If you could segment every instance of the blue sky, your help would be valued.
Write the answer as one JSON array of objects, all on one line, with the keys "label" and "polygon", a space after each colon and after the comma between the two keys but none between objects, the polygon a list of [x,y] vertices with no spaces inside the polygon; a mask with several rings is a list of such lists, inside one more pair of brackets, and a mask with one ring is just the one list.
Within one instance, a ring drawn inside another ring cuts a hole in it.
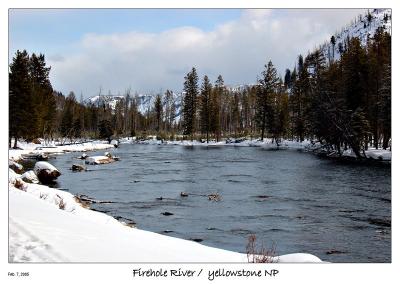
[{"label": "blue sky", "polygon": [[100,87],[106,92],[122,93],[129,88],[134,92],[158,92],[167,88],[181,92],[184,76],[192,66],[196,67],[200,76],[207,74],[213,81],[221,73],[226,83],[232,85],[255,82],[267,60],[272,60],[281,75],[287,67],[292,68],[298,54],[305,53],[330,38],[333,33],[348,23],[364,10],[283,10],[197,9],[10,9],[9,14],[9,50],[10,60],[17,49],[25,49],[29,52],[44,53],[48,63],[52,68],[50,76],[54,88],[66,94],[71,91],[86,97],[96,94]]},{"label": "blue sky", "polygon": [[9,12],[10,34],[10,55],[13,55],[17,49],[27,49],[31,51],[42,52],[57,52],[73,48],[73,43],[77,41],[84,35],[90,33],[108,34],[129,32],[133,30],[141,32],[157,33],[182,26],[194,26],[206,31],[209,31],[219,24],[236,19],[241,15],[241,9],[62,9],[11,9]]}]

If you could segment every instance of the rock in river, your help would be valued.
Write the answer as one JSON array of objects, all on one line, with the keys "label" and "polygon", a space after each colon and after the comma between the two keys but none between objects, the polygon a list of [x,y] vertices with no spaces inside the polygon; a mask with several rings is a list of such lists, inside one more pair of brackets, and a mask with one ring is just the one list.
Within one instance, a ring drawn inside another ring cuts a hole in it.
[{"label": "rock in river", "polygon": [[114,159],[107,156],[91,156],[93,157],[88,157],[85,162],[87,164],[95,165],[100,164],[107,164],[115,161]]},{"label": "rock in river", "polygon": [[79,164],[73,164],[71,168],[72,171],[85,171],[88,169],[84,166]]},{"label": "rock in river", "polygon": [[44,183],[48,183],[53,181],[58,178],[61,174],[59,170],[49,163],[44,161],[36,162],[36,163],[34,167],[34,172],[38,178],[40,182]]}]

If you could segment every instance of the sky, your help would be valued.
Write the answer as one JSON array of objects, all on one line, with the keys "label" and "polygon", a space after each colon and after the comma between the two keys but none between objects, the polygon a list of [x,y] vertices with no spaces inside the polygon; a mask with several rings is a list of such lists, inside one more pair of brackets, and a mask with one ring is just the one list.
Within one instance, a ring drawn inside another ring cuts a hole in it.
[{"label": "sky", "polygon": [[128,89],[133,93],[158,93],[170,89],[178,93],[183,89],[184,76],[195,66],[201,79],[205,74],[214,82],[220,73],[227,85],[237,85],[255,82],[270,59],[277,69],[279,74],[283,76],[286,68],[293,69],[298,55],[311,51],[353,20],[358,14],[366,12],[360,9],[113,9],[9,9],[9,63],[16,51],[25,49],[30,53],[45,53],[47,65],[51,66],[50,79],[54,89],[67,95],[71,91],[86,98],[98,94],[101,89],[102,94],[124,94]]}]

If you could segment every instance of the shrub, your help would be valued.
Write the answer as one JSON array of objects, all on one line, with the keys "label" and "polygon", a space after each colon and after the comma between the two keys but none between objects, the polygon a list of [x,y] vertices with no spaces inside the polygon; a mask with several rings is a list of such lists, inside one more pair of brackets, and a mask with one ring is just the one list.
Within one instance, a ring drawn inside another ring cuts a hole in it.
[{"label": "shrub", "polygon": [[63,198],[57,194],[56,196],[60,199],[59,200],[58,205],[59,209],[64,210],[66,206],[66,203],[65,203]]},{"label": "shrub", "polygon": [[263,244],[262,244],[260,248],[257,248],[257,243],[256,241],[257,239],[255,234],[253,234],[248,237],[248,242],[246,247],[247,257],[249,263],[271,263],[276,262],[275,258],[276,254],[275,245],[272,245],[270,249],[265,248]]}]

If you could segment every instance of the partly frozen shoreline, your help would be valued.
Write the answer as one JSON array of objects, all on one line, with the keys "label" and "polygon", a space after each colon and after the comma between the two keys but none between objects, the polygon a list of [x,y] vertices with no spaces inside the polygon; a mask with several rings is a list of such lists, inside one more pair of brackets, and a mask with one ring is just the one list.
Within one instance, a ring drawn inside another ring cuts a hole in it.
[{"label": "partly frozen shoreline", "polygon": [[[37,184],[26,183],[20,180],[20,175],[9,169],[9,262],[16,262],[235,262],[240,263],[247,262],[247,255],[240,253],[209,247],[195,242],[167,236],[130,227],[103,213],[90,210],[81,206],[73,195],[64,191]],[[86,143],[82,145],[71,145],[40,149],[38,145],[22,145],[25,149],[9,151],[9,160],[19,160],[23,154],[60,153],[71,151],[85,151],[107,149],[114,145],[94,143]],[[273,262],[321,262],[319,258],[310,254],[302,253],[275,256]]]},{"label": "partly frozen shoreline", "polygon": [[[258,147],[269,150],[300,150],[314,152],[319,152],[322,145],[318,143],[313,143],[309,140],[299,141],[287,140],[283,140],[277,145],[271,138],[266,138],[262,141],[258,139],[241,139],[238,141],[233,140],[228,142],[224,141],[216,142],[214,141],[209,143],[205,142],[184,140],[170,141],[156,140],[155,138],[146,140],[136,140],[134,136],[130,138],[124,138],[119,142],[122,144],[130,144],[134,143],[148,145],[171,145],[191,147]],[[371,148],[365,151],[365,158],[374,161],[382,161],[387,162],[391,161],[392,152],[389,150]],[[345,150],[342,154],[342,159],[356,159],[356,155],[350,150]],[[334,152],[326,153],[328,157],[338,156],[329,154],[338,154]]]}]

